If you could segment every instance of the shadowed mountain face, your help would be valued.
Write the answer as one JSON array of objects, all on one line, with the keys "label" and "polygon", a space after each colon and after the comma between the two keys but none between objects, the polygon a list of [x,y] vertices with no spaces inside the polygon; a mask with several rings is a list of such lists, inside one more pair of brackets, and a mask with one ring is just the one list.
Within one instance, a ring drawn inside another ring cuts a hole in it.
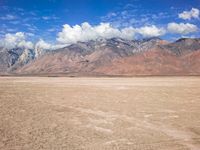
[{"label": "shadowed mountain face", "polygon": [[10,71],[9,72],[18,68],[21,67],[26,64],[33,59],[34,59],[35,54],[33,50],[20,48],[8,49],[4,48],[0,48],[0,72],[6,72]]},{"label": "shadowed mountain face", "polygon": [[126,40],[118,38],[113,38],[111,39],[99,39],[95,41],[81,42],[56,50],[47,52],[43,55],[37,58],[35,58],[34,50],[22,50],[18,49],[14,50],[9,50],[1,49],[0,58],[1,65],[0,67],[1,71],[12,73],[25,74],[53,74],[98,75],[200,75],[199,59],[200,57],[200,39],[181,39],[173,43],[169,43],[158,38],[154,38],[138,41]]},{"label": "shadowed mountain face", "polygon": [[173,43],[163,46],[163,48],[164,48],[168,49],[172,51],[177,55],[181,55],[196,51],[200,49],[200,39],[195,39],[184,38],[180,39]]}]

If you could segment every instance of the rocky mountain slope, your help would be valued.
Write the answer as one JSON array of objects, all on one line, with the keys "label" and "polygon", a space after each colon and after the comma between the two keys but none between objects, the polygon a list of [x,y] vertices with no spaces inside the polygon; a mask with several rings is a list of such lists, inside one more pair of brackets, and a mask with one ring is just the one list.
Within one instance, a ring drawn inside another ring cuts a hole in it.
[{"label": "rocky mountain slope", "polygon": [[12,50],[0,50],[0,62],[3,62],[0,67],[2,71],[12,73],[34,75],[45,74],[49,75],[54,74],[79,75],[200,75],[199,59],[200,57],[200,39],[180,39],[172,43],[169,43],[158,38],[153,38],[139,41],[131,40],[126,40],[119,38],[114,38],[110,39],[99,39],[95,41],[81,42],[53,51],[48,51],[44,54],[36,58],[34,50],[22,50],[18,49]]},{"label": "rocky mountain slope", "polygon": [[9,72],[23,66],[23,65],[27,64],[30,60],[34,59],[35,54],[34,51],[35,50],[28,49],[18,48],[8,49],[4,48],[0,48],[0,72]]},{"label": "rocky mountain slope", "polygon": [[200,75],[200,39],[180,39],[173,43],[163,44],[157,46],[142,53],[139,53],[135,55],[117,60],[114,61],[110,64],[106,66],[97,69],[96,71],[100,73],[102,72],[102,73],[106,72],[106,74],[113,75],[122,75],[120,74],[127,75]]},{"label": "rocky mountain slope", "polygon": [[11,73],[15,71],[23,66],[27,64],[31,61],[37,58],[46,53],[46,50],[39,49],[35,49],[19,48],[15,48],[7,49],[9,48],[0,47],[0,74]]}]

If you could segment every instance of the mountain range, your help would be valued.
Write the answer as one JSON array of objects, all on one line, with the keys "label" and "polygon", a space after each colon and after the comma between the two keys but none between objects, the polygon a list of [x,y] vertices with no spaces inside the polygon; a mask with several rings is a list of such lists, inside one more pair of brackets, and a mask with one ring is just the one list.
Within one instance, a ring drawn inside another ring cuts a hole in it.
[{"label": "mountain range", "polygon": [[86,42],[80,42],[55,50],[39,50],[19,48],[9,49],[2,47],[0,50],[0,75],[56,75],[79,76],[123,76],[146,75],[200,75],[200,38],[193,39],[191,38],[182,38],[174,42],[169,42],[158,38],[154,38],[139,40],[127,40],[119,38],[113,38],[111,39],[99,39]]}]

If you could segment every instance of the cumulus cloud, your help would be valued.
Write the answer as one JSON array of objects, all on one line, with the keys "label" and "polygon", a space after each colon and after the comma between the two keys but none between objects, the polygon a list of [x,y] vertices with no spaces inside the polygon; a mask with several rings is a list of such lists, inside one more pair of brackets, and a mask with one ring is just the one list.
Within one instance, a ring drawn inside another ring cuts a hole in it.
[{"label": "cumulus cloud", "polygon": [[132,27],[127,27],[129,28],[125,28],[121,30],[121,34],[122,33],[120,37],[124,39],[127,39],[132,40],[134,37],[136,33],[136,29],[135,29]]},{"label": "cumulus cloud", "polygon": [[40,39],[36,44],[35,42],[34,50],[35,48],[35,53],[36,57],[40,56],[43,52],[43,50],[53,50],[61,48],[67,46],[64,44],[53,44],[46,42],[42,39]]},{"label": "cumulus cloud", "polygon": [[113,27],[108,23],[100,23],[99,25],[95,26],[91,26],[89,23],[85,22],[80,25],[71,26],[67,24],[63,25],[63,27],[62,31],[58,33],[57,41],[61,43],[68,44],[76,43],[76,42],[80,41],[85,42],[90,40],[94,40],[99,38],[103,38],[107,39],[115,37],[120,37],[126,39],[133,39],[135,33],[135,29],[130,27],[128,28],[120,29],[122,30]]},{"label": "cumulus cloud", "polygon": [[193,18],[197,18],[195,19],[199,18],[200,13],[199,9],[195,8],[193,8],[189,11],[184,11],[178,15],[179,17],[180,18],[186,20],[191,20]]},{"label": "cumulus cloud", "polygon": [[0,45],[7,48],[12,48],[21,47],[30,49],[33,48],[33,43],[29,41],[26,40],[26,36],[25,33],[21,32],[16,32],[18,33],[12,34],[8,33],[8,35],[7,33],[3,39],[1,39],[1,41]]},{"label": "cumulus cloud", "polygon": [[57,37],[55,42],[51,43],[49,43],[41,39],[34,44],[30,41],[27,40],[27,37],[32,37],[35,35],[31,33],[16,32],[18,33],[13,34],[7,33],[4,37],[0,39],[0,46],[8,48],[14,48],[18,47],[23,48],[34,49],[37,56],[39,56],[42,52],[42,50],[52,50],[61,48],[71,44],[77,43],[78,41],[82,42],[86,42],[91,40],[95,40],[99,38],[101,38],[108,39],[117,37],[125,39],[132,40],[138,37],[138,35],[139,35],[145,38],[156,37],[158,37],[168,33],[171,33],[185,35],[198,31],[198,27],[196,25],[188,23],[177,23],[173,22],[168,24],[166,28],[158,27],[154,25],[149,26],[145,26],[137,28],[131,27],[120,28],[114,27],[109,23],[101,23],[98,25],[93,26],[86,22],[85,22],[80,25],[71,26],[67,24],[63,25],[63,27],[62,31],[57,34]]},{"label": "cumulus cloud", "polygon": [[35,45],[35,49],[39,49],[50,50],[61,48],[68,45],[64,44],[53,44],[46,42],[42,39],[40,39]]},{"label": "cumulus cloud", "polygon": [[38,49],[50,49],[51,48],[51,44],[50,44],[46,42],[42,39],[41,39],[35,44],[35,48]]},{"label": "cumulus cloud", "polygon": [[31,37],[35,35],[31,33],[17,32],[15,34],[11,34],[9,33],[4,35],[0,40],[0,47],[3,47],[9,49],[17,48],[34,49],[36,53],[36,55],[41,55],[39,54],[43,51],[41,50],[52,50],[61,48],[67,46],[66,44],[53,44],[46,42],[42,39],[41,39],[35,43],[31,43],[33,42],[27,40],[28,35],[29,36]]},{"label": "cumulus cloud", "polygon": [[33,47],[33,43],[32,42],[23,40],[24,41],[19,42],[18,47],[27,48],[28,49],[32,49]]},{"label": "cumulus cloud", "polygon": [[50,44],[46,42],[42,39],[40,39],[35,45],[34,50],[35,48],[35,56],[37,57],[43,54],[43,50],[46,50],[51,48],[51,44]]},{"label": "cumulus cloud", "polygon": [[137,32],[143,36],[144,37],[148,37],[146,38],[151,37],[158,37],[164,35],[166,32],[164,28],[159,28],[154,25],[150,26],[147,26],[139,28],[137,28]]},{"label": "cumulus cloud", "polygon": [[169,23],[167,27],[167,28],[170,33],[181,34],[185,35],[188,34],[193,33],[198,31],[198,27],[196,25],[188,23],[178,23],[180,24],[176,23],[172,22],[173,23]]}]

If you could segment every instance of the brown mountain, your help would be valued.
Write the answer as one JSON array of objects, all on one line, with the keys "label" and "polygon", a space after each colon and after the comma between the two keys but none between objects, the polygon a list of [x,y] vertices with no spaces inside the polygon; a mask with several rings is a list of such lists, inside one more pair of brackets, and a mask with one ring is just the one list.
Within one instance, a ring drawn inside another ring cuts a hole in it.
[{"label": "brown mountain", "polygon": [[156,49],[125,58],[123,58],[119,60],[113,61],[110,65],[99,68],[94,71],[101,73],[105,73],[109,75],[122,75],[120,74],[127,75],[199,75],[200,73],[200,65],[199,67],[200,59],[199,61],[200,55],[200,51],[198,51],[181,56],[177,57],[174,53],[168,51],[164,51],[159,49]]},{"label": "brown mountain", "polygon": [[154,47],[145,52],[141,53],[128,57],[113,61],[110,65],[99,68],[94,71],[96,71],[100,73],[105,73],[111,75],[122,75],[120,74],[127,75],[200,75],[200,39],[180,39],[173,43],[166,44],[162,45],[158,45],[157,47]]},{"label": "brown mountain", "polygon": [[23,65],[18,66],[11,70],[10,73],[25,74],[31,74],[29,75],[38,74],[45,74],[49,75],[54,74],[79,75],[199,75],[200,73],[199,61],[200,55],[200,39],[186,39],[186,38],[178,40],[172,43],[169,43],[158,38],[154,38],[143,40],[138,41],[126,40],[118,38],[114,38],[112,39],[99,39],[95,41],[83,42],[79,42],[63,48],[53,51],[49,51],[45,54]]}]

